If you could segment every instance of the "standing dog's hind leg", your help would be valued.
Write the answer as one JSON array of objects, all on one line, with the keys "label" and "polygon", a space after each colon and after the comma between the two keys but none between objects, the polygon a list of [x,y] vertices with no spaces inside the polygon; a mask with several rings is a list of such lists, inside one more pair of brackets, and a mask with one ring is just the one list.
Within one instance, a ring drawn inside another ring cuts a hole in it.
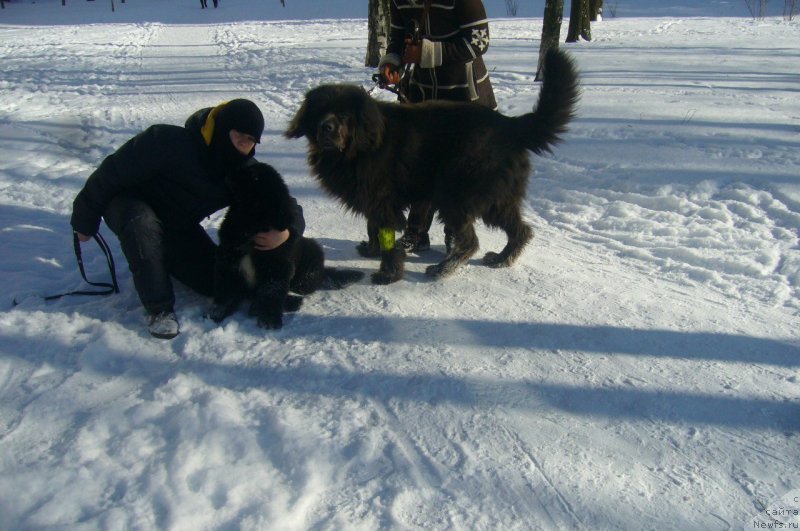
[{"label": "standing dog's hind leg", "polygon": [[489,226],[502,228],[506,233],[508,240],[506,245],[500,253],[490,252],[486,253],[482,260],[485,265],[495,268],[507,267],[513,264],[522,252],[527,244],[533,237],[533,230],[522,219],[518,208],[513,209],[506,209],[505,215],[500,215],[498,209],[493,209],[483,216],[484,222]]},{"label": "standing dog's hind leg", "polygon": [[[429,266],[426,270],[426,275],[437,278],[447,276],[451,274],[476,253],[479,247],[479,242],[472,223],[470,222],[462,225],[459,229],[452,230],[452,239],[449,252],[445,259],[438,264]],[[454,227],[448,223],[447,227]]]}]

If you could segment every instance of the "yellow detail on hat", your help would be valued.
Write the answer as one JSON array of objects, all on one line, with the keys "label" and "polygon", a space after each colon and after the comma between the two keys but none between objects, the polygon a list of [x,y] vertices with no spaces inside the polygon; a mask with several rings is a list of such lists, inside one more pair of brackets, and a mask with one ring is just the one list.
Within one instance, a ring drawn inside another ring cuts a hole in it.
[{"label": "yellow detail on hat", "polygon": [[213,108],[209,113],[204,124],[201,128],[201,134],[207,146],[210,146],[213,136],[215,125],[215,121],[217,116],[222,109],[228,102],[226,101]]}]

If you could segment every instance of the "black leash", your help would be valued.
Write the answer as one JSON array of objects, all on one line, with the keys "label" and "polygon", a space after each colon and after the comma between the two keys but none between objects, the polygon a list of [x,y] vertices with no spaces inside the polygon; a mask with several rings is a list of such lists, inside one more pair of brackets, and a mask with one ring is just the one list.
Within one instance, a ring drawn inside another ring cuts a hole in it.
[{"label": "black leash", "polygon": [[84,290],[79,290],[43,297],[46,301],[58,299],[65,296],[76,295],[109,295],[115,293],[119,293],[119,289],[116,276],[115,265],[111,251],[108,245],[98,231],[93,237],[100,247],[106,258],[111,277],[111,283],[103,282],[93,282],[87,279],[83,262],[80,242],[77,233],[73,233],[73,245],[80,272],[83,278],[88,284],[107,289],[90,291]]},{"label": "black leash", "polygon": [[372,77],[372,81],[376,84],[367,92],[370,94],[377,88],[391,92],[398,96],[398,100],[402,103],[406,103],[409,101],[408,99],[398,85],[391,85],[386,83],[381,73],[375,73]]}]

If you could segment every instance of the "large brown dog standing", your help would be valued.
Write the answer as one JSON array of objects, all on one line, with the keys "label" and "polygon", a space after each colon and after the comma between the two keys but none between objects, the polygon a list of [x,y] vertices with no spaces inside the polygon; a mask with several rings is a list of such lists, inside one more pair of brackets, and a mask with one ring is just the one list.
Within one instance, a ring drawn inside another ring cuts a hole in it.
[{"label": "large brown dog standing", "polygon": [[452,273],[479,249],[473,222],[480,218],[487,226],[504,229],[509,240],[500,253],[488,252],[482,262],[492,268],[512,265],[532,237],[532,229],[522,220],[521,209],[531,168],[528,150],[538,154],[550,150],[571,120],[578,97],[577,73],[572,61],[565,53],[552,49],[545,58],[544,80],[535,111],[521,116],[508,117],[478,105],[437,101],[411,105],[375,101],[362,88],[350,85],[324,85],[309,91],[285,134],[289,138],[307,137],[309,144],[308,159],[315,177],[326,191],[343,202],[347,208],[366,217],[369,241],[359,246],[360,254],[381,256],[380,270],[371,277],[375,284],[387,284],[402,279],[405,253],[394,241],[395,230],[403,230],[405,223],[404,211],[413,201],[428,200],[437,209],[448,236],[448,254],[441,263],[429,266],[426,271],[429,276],[440,277]]}]

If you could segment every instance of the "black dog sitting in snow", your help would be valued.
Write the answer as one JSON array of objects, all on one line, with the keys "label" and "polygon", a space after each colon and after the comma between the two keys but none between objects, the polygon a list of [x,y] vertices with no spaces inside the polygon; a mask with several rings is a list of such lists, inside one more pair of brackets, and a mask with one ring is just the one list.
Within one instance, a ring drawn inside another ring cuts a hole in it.
[{"label": "black dog sitting in snow", "polygon": [[[247,166],[231,177],[232,201],[218,232],[220,242],[217,257],[213,307],[209,315],[215,322],[220,322],[235,311],[244,298],[251,298],[250,314],[256,316],[261,327],[272,329],[282,328],[284,311],[298,311],[302,302],[302,297],[319,289],[338,289],[358,280],[364,275],[361,271],[329,269],[324,266],[324,251],[315,240],[297,235],[292,228],[295,220],[296,204],[282,178],[275,169],[265,163],[256,163]],[[275,250],[263,251],[255,249],[252,239],[254,234],[272,229],[281,230],[289,229],[292,234],[289,240]]]}]

